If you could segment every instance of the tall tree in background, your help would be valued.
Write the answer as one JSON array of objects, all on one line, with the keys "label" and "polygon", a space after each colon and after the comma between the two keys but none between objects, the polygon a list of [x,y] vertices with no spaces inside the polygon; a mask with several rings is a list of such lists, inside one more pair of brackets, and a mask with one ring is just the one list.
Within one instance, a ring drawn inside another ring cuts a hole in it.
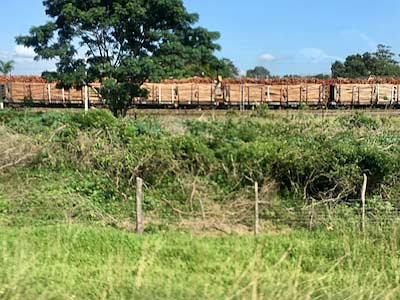
[{"label": "tall tree in background", "polygon": [[395,59],[396,55],[392,52],[390,47],[383,45],[378,45],[376,52],[372,53],[367,52],[363,54],[357,54],[348,56],[344,63],[338,61],[334,62],[331,69],[333,78],[343,77],[344,78],[355,78],[373,76],[400,76],[400,63]]},{"label": "tall tree in background", "polygon": [[4,61],[0,60],[0,73],[5,76],[10,75],[12,71],[14,68],[14,61],[10,60],[11,61]]},{"label": "tall tree in background", "polygon": [[246,72],[246,77],[252,78],[263,79],[269,78],[271,75],[270,71],[264,67],[260,66],[258,66],[253,69]]},{"label": "tall tree in background", "polygon": [[211,32],[204,28],[194,26],[200,16],[188,13],[181,0],[115,0],[111,1],[99,0],[45,0],[43,4],[51,21],[42,26],[32,27],[29,35],[15,38],[18,44],[33,48],[37,55],[35,59],[57,59],[56,72],[43,72],[43,77],[50,81],[57,81],[59,86],[66,88],[74,87],[78,88],[98,80],[104,83],[100,93],[107,101],[114,114],[124,116],[136,97],[145,96],[146,92],[140,87],[147,79],[158,80],[167,77],[181,77],[188,74],[198,74],[214,68],[219,62],[213,53],[221,48],[215,42],[219,37],[219,33]]},{"label": "tall tree in background", "polygon": [[232,60],[226,58],[222,58],[224,59],[219,60],[219,64],[221,64],[217,67],[218,73],[217,75],[221,75],[224,78],[237,78],[239,75],[239,70],[235,65]]},{"label": "tall tree in background", "polygon": [[181,79],[179,78],[201,77],[205,77],[216,78],[217,75],[221,75],[225,78],[235,78],[239,76],[239,71],[232,61],[226,58],[219,59],[213,55],[206,60],[202,63],[197,63],[193,62],[179,68],[174,68],[170,66],[166,66],[167,70],[163,78],[174,78]]}]

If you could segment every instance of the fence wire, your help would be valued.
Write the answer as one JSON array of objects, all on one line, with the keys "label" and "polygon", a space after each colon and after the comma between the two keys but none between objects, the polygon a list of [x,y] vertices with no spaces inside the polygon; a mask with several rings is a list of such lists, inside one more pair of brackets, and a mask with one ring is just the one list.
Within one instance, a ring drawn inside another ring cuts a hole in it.
[{"label": "fence wire", "polygon": [[[263,210],[265,214],[264,219],[268,220],[276,224],[285,225],[293,227],[297,227],[312,228],[320,226],[324,226],[328,227],[337,224],[360,224],[362,221],[362,216],[361,199],[346,200],[347,204],[326,204],[322,205],[318,204],[312,205],[306,207],[282,209],[278,211],[267,209]],[[398,221],[400,221],[400,208],[396,208],[382,205],[383,206],[373,207],[367,206],[365,209],[365,225],[389,226]]]}]

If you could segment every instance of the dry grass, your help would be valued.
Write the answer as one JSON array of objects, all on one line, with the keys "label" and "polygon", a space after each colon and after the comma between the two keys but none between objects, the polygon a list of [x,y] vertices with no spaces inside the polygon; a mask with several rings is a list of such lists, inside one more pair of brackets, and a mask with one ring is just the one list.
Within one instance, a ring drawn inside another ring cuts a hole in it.
[{"label": "dry grass", "polygon": [[3,172],[8,169],[17,165],[29,162],[33,158],[39,153],[40,149],[39,145],[31,138],[26,136],[14,133],[10,130],[0,125],[0,172]]}]

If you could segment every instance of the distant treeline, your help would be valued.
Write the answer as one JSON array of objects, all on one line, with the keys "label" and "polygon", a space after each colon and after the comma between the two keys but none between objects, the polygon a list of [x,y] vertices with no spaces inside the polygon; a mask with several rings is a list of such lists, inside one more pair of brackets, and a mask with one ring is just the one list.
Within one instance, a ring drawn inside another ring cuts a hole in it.
[{"label": "distant treeline", "polygon": [[[292,74],[283,75],[284,78],[316,78],[320,79],[339,78],[367,78],[372,76],[381,77],[400,77],[400,66],[399,62],[396,58],[397,55],[392,51],[390,46],[379,44],[375,53],[366,52],[363,54],[354,54],[347,57],[344,62],[340,61],[335,61],[331,67],[331,74],[319,74],[307,76]],[[255,78],[275,78],[280,76],[271,75],[270,71],[264,67],[260,66],[246,72],[246,77]]]}]

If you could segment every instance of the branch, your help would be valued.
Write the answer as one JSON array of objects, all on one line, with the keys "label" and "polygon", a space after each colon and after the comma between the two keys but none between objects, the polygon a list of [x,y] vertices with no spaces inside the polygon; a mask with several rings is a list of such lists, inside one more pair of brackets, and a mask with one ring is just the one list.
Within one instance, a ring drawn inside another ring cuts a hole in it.
[{"label": "branch", "polygon": [[21,157],[15,161],[4,165],[2,166],[0,166],[0,171],[12,166],[14,166],[25,160],[34,156],[34,154],[28,154],[26,155],[22,157]]}]

